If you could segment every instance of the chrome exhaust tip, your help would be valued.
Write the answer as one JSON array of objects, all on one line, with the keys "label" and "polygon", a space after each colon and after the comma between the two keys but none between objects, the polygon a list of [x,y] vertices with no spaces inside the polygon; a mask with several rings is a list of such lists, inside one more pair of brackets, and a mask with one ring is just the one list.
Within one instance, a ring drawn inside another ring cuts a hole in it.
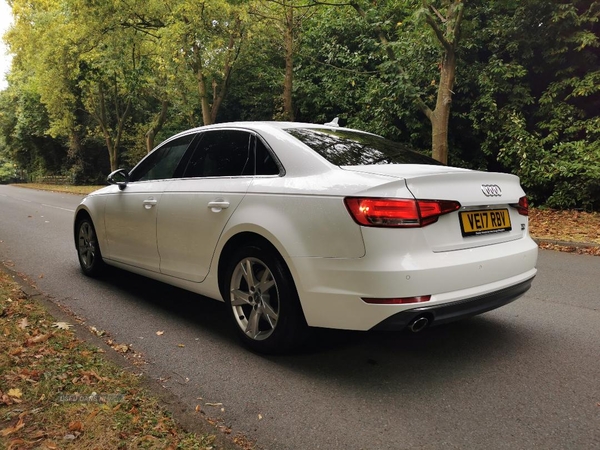
[{"label": "chrome exhaust tip", "polygon": [[430,322],[429,318],[425,316],[420,316],[416,318],[408,325],[408,328],[411,332],[416,333],[420,332],[428,326]]}]

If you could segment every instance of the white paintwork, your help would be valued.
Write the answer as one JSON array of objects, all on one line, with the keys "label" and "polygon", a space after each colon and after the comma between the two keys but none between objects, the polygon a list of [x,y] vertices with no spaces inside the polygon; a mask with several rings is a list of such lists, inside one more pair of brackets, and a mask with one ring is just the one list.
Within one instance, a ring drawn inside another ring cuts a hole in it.
[{"label": "white paintwork", "polygon": [[208,273],[214,250],[224,227],[242,200],[252,180],[252,177],[235,177],[231,178],[205,178],[172,180],[166,187],[161,199],[157,223],[157,240],[160,257],[160,273],[195,282],[202,282]]},{"label": "white paintwork", "polygon": [[[104,217],[106,240],[106,251],[102,248],[103,253],[108,259],[131,265],[138,265],[145,269],[158,272],[160,260],[156,243],[156,222],[158,206],[163,189],[167,182],[162,181],[133,183],[122,191],[115,187],[112,194],[107,197],[105,206]],[[93,220],[96,225],[97,220]]]},{"label": "white paintwork", "polygon": [[[95,224],[101,249],[107,263],[220,300],[218,267],[222,251],[228,241],[241,233],[250,232],[264,237],[279,251],[290,269],[309,325],[334,328],[367,330],[394,314],[419,305],[371,305],[362,301],[361,297],[403,297],[432,295],[429,305],[460,300],[506,288],[533,277],[536,273],[537,247],[528,234],[527,217],[519,215],[513,206],[524,194],[516,176],[426,165],[393,165],[338,167],[330,163],[283,130],[292,127],[324,127],[297,123],[257,122],[226,124],[205,127],[252,130],[268,143],[285,169],[285,176],[180,179],[168,181],[131,183],[122,191],[112,185],[88,196],[79,207],[90,214]],[[373,228],[359,226],[352,220],[343,203],[345,196],[366,196],[455,200],[461,202],[462,210],[509,208],[513,228],[510,232],[463,238],[460,231],[458,211],[442,216],[437,223],[418,229]],[[499,184],[502,188],[502,198],[484,197],[480,184]],[[143,205],[151,197],[157,204]]]}]

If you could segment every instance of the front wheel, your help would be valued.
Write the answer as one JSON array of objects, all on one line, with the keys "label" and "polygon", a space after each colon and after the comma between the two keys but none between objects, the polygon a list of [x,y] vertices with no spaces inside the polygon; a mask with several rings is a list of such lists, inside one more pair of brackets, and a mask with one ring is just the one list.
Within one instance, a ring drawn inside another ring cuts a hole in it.
[{"label": "front wheel", "polygon": [[259,244],[252,244],[239,249],[233,256],[227,271],[227,287],[225,299],[239,337],[246,346],[260,353],[280,353],[294,349],[303,339],[307,328],[294,283],[285,264],[279,255]]},{"label": "front wheel", "polygon": [[100,250],[96,232],[91,219],[87,218],[83,218],[77,222],[76,228],[77,238],[77,250],[78,258],[82,272],[88,276],[96,276],[100,274],[105,267]]}]

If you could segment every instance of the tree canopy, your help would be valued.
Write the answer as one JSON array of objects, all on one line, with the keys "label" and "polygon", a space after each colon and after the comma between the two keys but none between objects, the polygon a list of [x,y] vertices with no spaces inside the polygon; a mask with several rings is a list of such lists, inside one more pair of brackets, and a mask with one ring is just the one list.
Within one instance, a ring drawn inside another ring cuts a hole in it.
[{"label": "tree canopy", "polygon": [[98,182],[117,166],[131,167],[159,141],[178,131],[203,124],[235,120],[291,120],[325,123],[337,115],[345,124],[406,142],[439,160],[463,167],[517,173],[534,204],[563,208],[600,209],[600,0],[203,0],[111,0],[103,2],[76,0],[11,0],[15,25],[3,37],[14,56],[8,87],[0,95],[0,176],[59,174],[72,176],[75,182]]}]

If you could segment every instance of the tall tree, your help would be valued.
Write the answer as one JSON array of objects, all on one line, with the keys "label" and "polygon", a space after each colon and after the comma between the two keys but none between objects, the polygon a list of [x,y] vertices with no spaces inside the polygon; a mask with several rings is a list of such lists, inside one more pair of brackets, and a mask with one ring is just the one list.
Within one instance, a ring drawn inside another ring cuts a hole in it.
[{"label": "tall tree", "polygon": [[203,124],[208,125],[216,122],[220,109],[228,90],[233,70],[244,40],[245,32],[245,5],[233,5],[224,0],[213,0],[209,2],[200,2],[188,0],[166,3],[169,12],[167,27],[162,30],[162,43],[168,47],[171,52],[171,61],[179,76],[186,74],[187,83],[194,82],[200,105]]},{"label": "tall tree", "polygon": [[[430,107],[425,99],[419,94],[420,90],[416,85],[412,87],[414,100],[417,106],[430,121],[432,137],[431,142],[432,156],[440,162],[447,163],[448,159],[448,126],[451,108],[455,79],[460,30],[464,14],[464,0],[422,0],[420,7],[415,1],[408,1],[398,4],[392,1],[391,8],[391,13],[398,18],[398,9],[403,9],[402,13],[412,10],[424,18],[425,23],[432,31],[439,48],[438,57],[439,76],[437,83],[437,93],[434,107]],[[417,45],[413,37],[407,36],[401,31],[394,36],[390,36],[389,29],[389,22],[377,16],[377,21],[372,22],[372,30],[377,36],[388,59],[393,62],[401,77],[407,79],[406,70],[401,57],[397,52],[391,39],[400,39],[407,38]],[[366,20],[370,20],[374,17],[372,11],[365,5],[357,1],[352,1],[350,5]],[[397,30],[404,30],[401,26],[397,26]],[[399,21],[396,25],[401,25],[403,21]]]},{"label": "tall tree", "polygon": [[[311,9],[318,5],[312,0],[258,0],[253,3],[250,10],[252,14],[274,28],[278,34],[275,38],[278,46],[283,49],[284,72],[282,102],[282,112],[279,117],[280,119],[294,121],[295,115],[293,95],[294,87],[294,59],[299,47],[302,24],[312,13]],[[268,32],[266,28],[262,32]]]}]

